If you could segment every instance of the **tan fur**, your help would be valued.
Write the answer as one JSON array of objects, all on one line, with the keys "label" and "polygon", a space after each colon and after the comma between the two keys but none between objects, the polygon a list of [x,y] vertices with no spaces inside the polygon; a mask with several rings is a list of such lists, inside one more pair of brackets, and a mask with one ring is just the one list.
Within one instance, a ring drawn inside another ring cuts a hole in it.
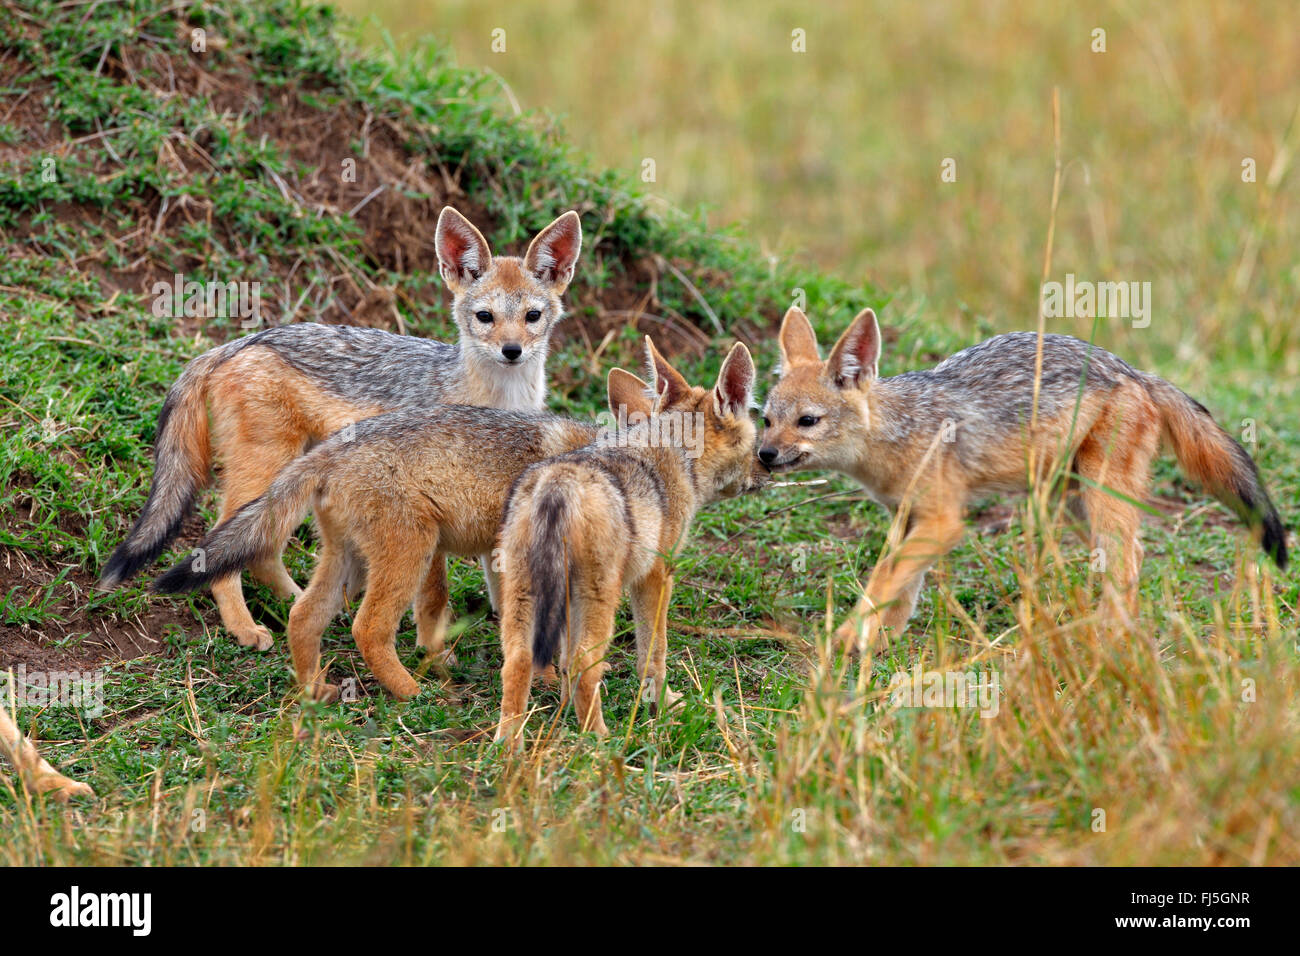
[{"label": "tan fur", "polygon": [[[637,668],[645,697],[651,706],[676,699],[666,684],[667,613],[673,582],[670,565],[698,508],[716,498],[753,489],[766,481],[767,473],[753,457],[755,430],[747,412],[754,368],[745,347],[734,346],[713,389],[689,386],[648,341],[657,397],[652,407],[641,380],[617,368],[610,373],[608,390],[611,407],[661,416],[672,413],[699,415],[704,424],[702,451],[688,470],[679,451],[671,447],[602,450],[597,446],[561,460],[543,462],[526,472],[513,493],[501,534],[504,567],[502,600],[503,696],[497,738],[520,747],[529,688],[536,671],[535,606],[547,584],[532,577],[529,557],[540,536],[550,532],[563,534],[562,567],[555,571],[569,621],[558,653],[565,700],[571,692],[582,729],[607,734],[598,690],[622,592],[628,591],[636,624]],[[546,503],[563,500],[564,528],[542,527]],[[638,458],[659,480],[637,483],[640,465],[621,468],[623,456]],[[747,368],[728,386],[728,377]]]},{"label": "tan fur", "polygon": [[[354,619],[353,634],[368,666],[387,691],[404,700],[418,693],[418,684],[397,658],[394,637],[404,610],[414,602],[418,644],[432,655],[443,655],[448,619],[445,556],[482,557],[492,552],[508,491],[530,459],[503,447],[494,453],[490,435],[460,435],[434,421],[424,443],[406,446],[362,442],[332,462],[314,504],[320,539],[317,565],[307,589],[290,610],[288,633],[296,676],[311,697],[335,699],[339,688],[324,681],[319,652],[321,634],[342,606],[348,553],[353,551],[367,562],[367,590]],[[561,454],[592,440],[592,431],[576,424],[555,419],[538,433],[547,454]],[[442,450],[448,440],[485,442],[483,460],[470,475]]]},{"label": "tan fur", "polygon": [[[1040,420],[1032,436],[1010,429],[980,471],[969,471],[937,441],[918,438],[903,448],[887,448],[871,439],[872,425],[860,436],[862,453],[847,473],[872,489],[892,508],[906,502],[910,525],[896,549],[871,573],[855,613],[837,631],[837,639],[850,648],[875,646],[883,628],[900,633],[912,614],[926,570],[964,538],[966,502],[989,491],[1022,492],[1027,485],[1026,464],[1032,460],[1041,479],[1073,459],[1075,471],[1102,487],[1087,486],[1080,491],[1091,528],[1092,544],[1106,555],[1105,593],[1108,609],[1135,612],[1142,550],[1138,537],[1140,514],[1138,508],[1111,493],[1116,491],[1139,501],[1145,499],[1159,439],[1159,418],[1140,385],[1132,384],[1109,397],[1085,395],[1077,412]],[[906,411],[867,399],[876,429],[882,417]]]},{"label": "tan fur", "polygon": [[[35,746],[19,729],[5,706],[0,702],[0,752],[17,768],[27,785],[35,792],[50,792],[58,801],[65,802],[73,796],[94,796],[93,790],[86,784],[72,780],[60,773],[43,758]],[[2,680],[0,682],[0,692],[4,692]]]},{"label": "tan fur", "polygon": [[[354,403],[329,392],[264,346],[251,346],[221,364],[203,380],[203,397],[211,417],[211,435],[202,402],[181,403],[176,424],[198,487],[206,483],[211,462],[217,463],[222,489],[219,519],[224,521],[246,503],[264,494],[275,475],[309,446],[345,426],[388,409],[376,405]],[[524,257],[491,256],[479,231],[448,207],[439,220],[440,235],[449,232],[460,249],[477,249],[484,275],[475,288],[475,308],[491,308],[496,318],[490,327],[476,327],[476,340],[484,352],[496,352],[507,342],[544,350],[550,324],[527,322],[522,307],[540,294],[527,269],[538,267],[548,238],[558,224],[577,215],[567,212],[535,237]],[[466,361],[464,376],[444,397],[447,402],[488,407],[541,409],[544,402],[544,366],[538,364],[537,378],[523,389],[505,386],[489,360]],[[213,581],[212,590],[223,624],[242,645],[268,650],[274,642],[270,631],[253,620],[245,601],[238,574]],[[248,569],[282,600],[304,593],[289,575],[278,552]],[[462,296],[477,278],[443,266],[442,275],[456,298],[452,312],[462,307]],[[572,276],[571,269],[545,291],[556,315],[561,312],[560,297]],[[495,576],[484,566],[494,607],[498,605]]]},{"label": "tan fur", "polygon": [[[378,407],[353,405],[326,392],[268,349],[247,349],[222,365],[208,378],[208,397],[211,410],[213,445],[222,488],[219,522],[227,519],[247,503],[264,493],[276,475],[312,442],[319,441],[340,428],[381,411]],[[254,622],[245,603],[238,574],[213,581],[212,590],[224,624],[242,645],[267,650],[273,645],[270,630]],[[297,597],[303,592],[288,574],[278,553],[248,570],[282,599]]]},{"label": "tan fur", "polygon": [[[854,477],[891,512],[905,506],[909,514],[903,537],[871,574],[858,607],[835,633],[847,650],[873,647],[885,631],[900,632],[910,618],[926,570],[963,538],[965,505],[973,496],[996,492],[1024,492],[1028,484],[1063,467],[1084,479],[1079,490],[1090,524],[1093,545],[1106,555],[1105,604],[1112,614],[1123,617],[1136,611],[1138,577],[1142,559],[1139,509],[1120,495],[1139,502],[1148,494],[1151,465],[1165,436],[1187,472],[1219,495],[1244,473],[1234,468],[1229,439],[1204,415],[1193,421],[1184,409],[1196,407],[1184,396],[1178,401],[1152,398],[1177,389],[1150,376],[1122,377],[1106,391],[1088,390],[1058,413],[996,431],[963,462],[937,432],[890,427],[912,419],[916,411],[877,378],[875,366],[879,335],[873,314],[867,309],[843,335],[826,360],[821,360],[811,326],[801,312],[791,308],[780,329],[781,375],[768,397],[771,420],[760,441],[760,451],[779,454],[789,468],[829,468]],[[841,372],[845,349],[858,349],[861,368],[850,362],[849,382]],[[1032,460],[1037,475],[1026,474]],[[804,419],[808,408],[820,413]],[[874,333],[876,352],[869,346]]]}]

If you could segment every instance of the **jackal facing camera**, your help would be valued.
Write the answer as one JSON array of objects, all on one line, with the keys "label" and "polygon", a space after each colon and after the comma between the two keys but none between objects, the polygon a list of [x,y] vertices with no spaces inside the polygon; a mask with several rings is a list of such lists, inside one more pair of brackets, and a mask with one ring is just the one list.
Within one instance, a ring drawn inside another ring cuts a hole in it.
[{"label": "jackal facing camera", "polygon": [[[367,328],[300,323],[270,328],[219,346],[192,360],[168,393],[159,417],[155,447],[155,470],[147,502],[124,542],[115,550],[101,573],[100,587],[114,588],[155,561],[178,533],[217,461],[222,489],[221,522],[267,491],[276,475],[304,451],[345,426],[389,410],[427,408],[444,402],[519,410],[541,410],[546,397],[545,365],[550,334],[562,315],[561,296],[572,279],[582,240],[578,214],[566,212],[534,237],[523,258],[492,255],[480,231],[451,207],[444,207],[437,223],[436,248],[441,276],[453,295],[452,313],[460,336],[455,345]],[[267,650],[273,641],[269,630],[253,621],[245,602],[238,572],[212,582],[223,625],[244,645]],[[280,555],[292,528],[249,568],[282,599],[303,593],[285,569]],[[489,592],[496,607],[495,578],[488,573]]]}]

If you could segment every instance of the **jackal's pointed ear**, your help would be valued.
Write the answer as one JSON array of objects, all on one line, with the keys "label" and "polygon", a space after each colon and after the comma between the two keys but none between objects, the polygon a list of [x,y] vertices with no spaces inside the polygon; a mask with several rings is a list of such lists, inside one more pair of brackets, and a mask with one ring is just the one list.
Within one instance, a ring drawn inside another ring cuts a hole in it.
[{"label": "jackal's pointed ear", "polygon": [[796,364],[821,361],[814,331],[806,315],[796,307],[791,307],[784,316],[779,335],[779,343],[781,355],[781,372]]},{"label": "jackal's pointed ear", "polygon": [[724,360],[714,391],[715,409],[720,416],[746,416],[752,400],[752,391],[755,378],[755,369],[750,352],[743,343],[737,342]]},{"label": "jackal's pointed ear", "polygon": [[436,230],[435,245],[440,274],[450,290],[455,294],[468,287],[491,267],[492,257],[487,242],[475,226],[451,206],[445,206],[440,214]]},{"label": "jackal's pointed ear", "polygon": [[652,403],[650,386],[632,373],[617,367],[610,370],[607,381],[607,394],[609,410],[617,418],[620,414],[620,408],[625,409],[627,417],[636,412],[648,417],[652,411]]},{"label": "jackal's pointed ear", "polygon": [[654,409],[658,411],[673,405],[689,394],[691,390],[684,377],[679,373],[663,358],[650,337],[646,336],[645,342],[646,346],[647,370],[651,373],[655,398]]},{"label": "jackal's pointed ear", "polygon": [[563,214],[539,233],[531,242],[524,259],[525,268],[543,282],[553,287],[556,294],[561,294],[572,279],[581,247],[582,234],[580,218],[576,212],[571,210]]},{"label": "jackal's pointed ear", "polygon": [[874,311],[869,308],[861,312],[836,343],[827,362],[831,376],[841,388],[856,387],[877,377],[881,340],[880,332]]}]

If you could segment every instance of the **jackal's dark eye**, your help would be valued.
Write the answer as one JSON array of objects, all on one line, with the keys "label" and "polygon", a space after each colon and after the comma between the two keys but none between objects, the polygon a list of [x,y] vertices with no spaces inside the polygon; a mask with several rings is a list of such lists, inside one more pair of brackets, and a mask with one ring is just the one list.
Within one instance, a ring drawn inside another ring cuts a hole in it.
[{"label": "jackal's dark eye", "polygon": [[817,424],[820,420],[819,416],[804,415],[799,418],[797,423],[799,427],[808,428]]},{"label": "jackal's dark eye", "polygon": [[541,312],[538,310],[529,310],[525,317],[527,322],[532,323],[537,322],[541,317]]},{"label": "jackal's dark eye", "polygon": [[484,310],[476,312],[476,317],[480,322],[487,323],[493,322],[493,314],[489,311]]},{"label": "jackal's dark eye", "polygon": [[765,415],[762,420],[765,428],[770,428],[771,424],[770,419]]}]

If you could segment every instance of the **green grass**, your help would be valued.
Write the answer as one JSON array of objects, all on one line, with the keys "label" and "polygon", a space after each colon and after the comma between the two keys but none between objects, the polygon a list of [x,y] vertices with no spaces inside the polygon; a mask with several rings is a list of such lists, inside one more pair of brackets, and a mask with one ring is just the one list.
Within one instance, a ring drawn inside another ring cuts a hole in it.
[{"label": "green grass", "polygon": [[[488,741],[500,694],[498,636],[476,567],[451,565],[457,663],[406,704],[383,695],[366,672],[342,615],[323,645],[334,679],[356,677],[360,699],[329,707],[298,702],[283,641],[265,655],[238,648],[221,630],[207,595],[176,603],[147,596],[144,579],[108,596],[91,591],[91,580],[144,502],[157,413],[166,387],[211,340],[151,314],[135,268],[205,277],[269,277],[320,310],[337,307],[309,281],[343,273],[392,289],[408,329],[438,337],[452,334],[436,277],[426,268],[399,268],[345,211],[317,209],[292,138],[249,135],[255,114],[218,109],[203,95],[151,95],[188,56],[188,27],[203,24],[222,41],[201,68],[342,110],[355,105],[401,128],[403,154],[433,181],[438,167],[458,171],[465,201],[486,220],[494,247],[520,241],[564,208],[579,207],[588,239],[574,290],[574,322],[552,362],[555,408],[585,416],[600,408],[604,367],[634,360],[639,335],[617,322],[603,351],[581,333],[650,289],[642,264],[657,255],[677,266],[728,329],[752,328],[764,392],[776,359],[769,328],[799,286],[824,336],[886,295],[798,265],[770,263],[738,230],[713,233],[699,216],[659,210],[619,173],[597,172],[542,118],[505,116],[495,83],[428,46],[388,64],[340,49],[331,14],[286,3],[191,7],[180,21],[161,1],[86,11],[47,3],[6,4],[3,40],[23,66],[4,86],[32,88],[53,127],[51,143],[0,153],[0,303],[7,321],[0,352],[0,568],[6,570],[0,662],[23,640],[91,661],[102,633],[144,624],[160,643],[142,657],[105,659],[105,711],[90,718],[60,707],[18,715],[60,769],[95,786],[97,799],[66,808],[0,784],[1,861],[9,863],[1294,863],[1300,860],[1300,756],[1293,731],[1297,709],[1296,578],[1260,564],[1224,511],[1185,486],[1168,460],[1157,471],[1156,495],[1182,506],[1147,524],[1142,616],[1132,634],[1109,635],[1095,617],[1086,547],[1069,535],[1034,531],[1035,506],[990,501],[972,516],[973,533],[933,573],[909,632],[861,671],[822,649],[824,618],[843,619],[885,541],[888,516],[843,478],[722,503],[703,514],[678,562],[670,619],[670,683],[687,696],[673,714],[654,719],[635,703],[629,618],[622,615],[604,691],[609,740],[581,735],[551,689],[538,690],[528,753],[510,757]],[[1288,521],[1300,494],[1299,398],[1286,337],[1280,354],[1233,355],[1186,383],[1172,351],[1158,371],[1195,392],[1229,428],[1253,418],[1259,441],[1251,450]],[[897,710],[884,705],[889,675],[919,662],[931,669],[997,671],[1005,689],[998,717],[984,721],[969,709]],[[886,308],[885,374],[923,366],[972,340],[910,298]],[[711,380],[725,344],[699,300],[671,270],[655,268],[655,314],[705,330],[710,348],[678,357],[688,379]],[[282,635],[289,606],[249,583],[254,616]],[[291,573],[305,581],[313,547],[305,527],[287,552]],[[158,157],[198,143],[208,158],[178,173]],[[405,664],[421,667],[409,619],[397,639]],[[197,212],[154,229],[164,205]],[[58,182],[40,180],[44,155],[57,155]],[[1106,810],[1106,831],[1093,831],[1094,810]]]}]

